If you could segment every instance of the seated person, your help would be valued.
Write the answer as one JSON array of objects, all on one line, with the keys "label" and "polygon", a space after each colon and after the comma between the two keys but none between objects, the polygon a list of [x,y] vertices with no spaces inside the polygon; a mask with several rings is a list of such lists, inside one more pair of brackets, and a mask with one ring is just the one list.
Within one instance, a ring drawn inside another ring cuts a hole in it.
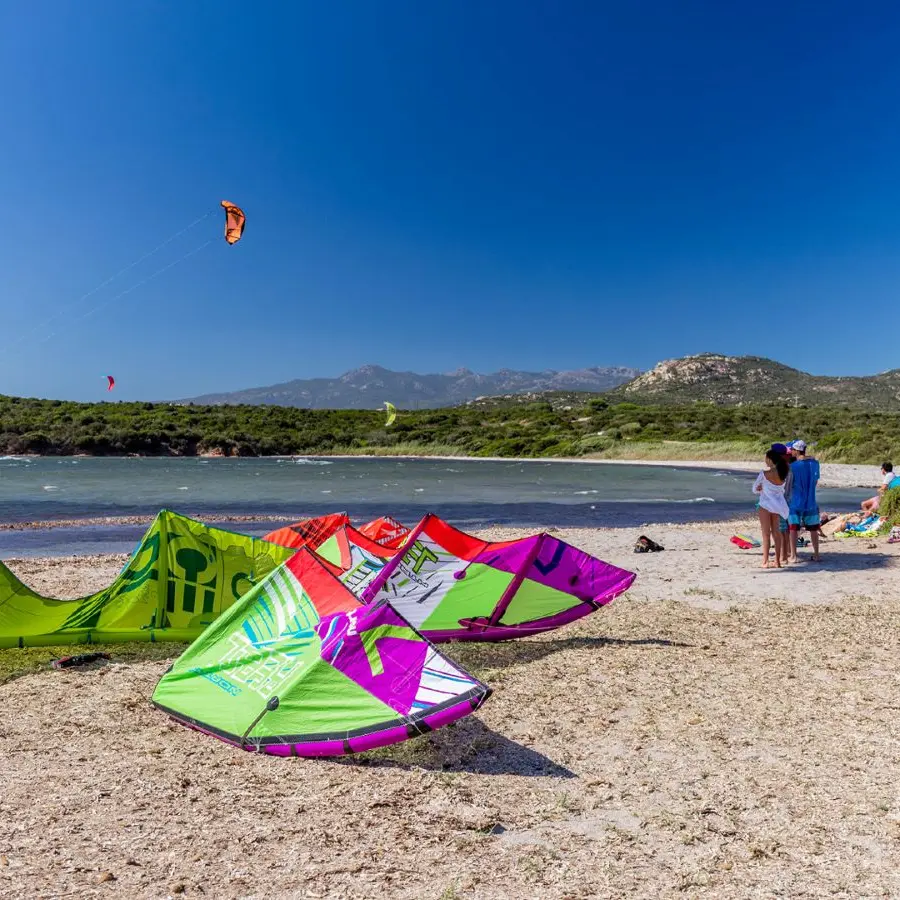
[{"label": "seated person", "polygon": [[882,496],[895,479],[892,462],[884,462],[881,468],[882,482],[877,495],[862,502],[861,507],[864,512],[870,515],[876,513]]}]

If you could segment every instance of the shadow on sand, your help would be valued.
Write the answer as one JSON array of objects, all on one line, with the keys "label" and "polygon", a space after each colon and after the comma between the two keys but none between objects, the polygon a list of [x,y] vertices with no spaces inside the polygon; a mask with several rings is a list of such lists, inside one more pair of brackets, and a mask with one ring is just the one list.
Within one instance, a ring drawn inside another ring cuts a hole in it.
[{"label": "shadow on sand", "polygon": [[535,777],[576,778],[576,774],[542,754],[505,737],[489,728],[476,716],[469,716],[459,722],[426,736],[384,749],[334,760],[336,764],[373,768],[423,769],[436,772]]},{"label": "shadow on sand", "polygon": [[570,638],[545,640],[518,640],[499,643],[462,643],[446,645],[444,651],[467,669],[497,669],[540,660],[558,652],[581,649],[601,649],[614,646],[625,646],[655,648],[691,648],[692,644],[652,637],[633,639],[579,636]]},{"label": "shadow on sand", "polygon": [[[895,566],[899,557],[885,551],[879,543],[878,548],[881,552],[846,551],[841,550],[830,552],[829,544],[823,544],[821,551],[822,557],[817,563],[807,554],[801,553],[797,564],[785,566],[779,571],[797,574],[809,574],[816,571],[840,572],[845,571],[867,571]],[[857,540],[867,543],[876,543],[863,538]]]}]

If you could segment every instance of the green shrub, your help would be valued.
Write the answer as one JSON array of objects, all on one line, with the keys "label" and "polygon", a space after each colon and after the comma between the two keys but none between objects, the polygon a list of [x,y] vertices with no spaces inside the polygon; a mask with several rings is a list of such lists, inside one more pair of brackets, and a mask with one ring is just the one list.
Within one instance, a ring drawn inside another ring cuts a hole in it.
[{"label": "green shrub", "polygon": [[894,487],[885,492],[879,503],[878,513],[885,518],[891,526],[900,526],[900,487]]}]

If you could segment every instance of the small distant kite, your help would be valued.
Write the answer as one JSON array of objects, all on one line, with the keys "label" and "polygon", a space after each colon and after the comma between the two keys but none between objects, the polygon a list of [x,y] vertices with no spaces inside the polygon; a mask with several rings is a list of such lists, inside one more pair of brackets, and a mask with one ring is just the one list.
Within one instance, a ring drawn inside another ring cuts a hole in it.
[{"label": "small distant kite", "polygon": [[225,240],[230,245],[237,243],[241,238],[245,224],[245,216],[243,210],[227,201],[223,200],[220,205],[225,209],[226,216],[225,227]]},{"label": "small distant kite", "polygon": [[385,427],[389,427],[395,421],[397,414],[395,406],[389,402],[385,401],[384,405],[387,416],[385,424]]},{"label": "small distant kite", "polygon": [[115,380],[113,376],[107,374],[106,378],[108,382],[107,391],[112,391],[115,386]]}]

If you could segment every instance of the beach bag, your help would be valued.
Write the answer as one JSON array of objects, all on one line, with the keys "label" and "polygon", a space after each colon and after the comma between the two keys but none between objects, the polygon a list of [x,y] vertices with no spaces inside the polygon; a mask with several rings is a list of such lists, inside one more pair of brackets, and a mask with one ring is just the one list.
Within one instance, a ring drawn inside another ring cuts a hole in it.
[{"label": "beach bag", "polygon": [[634,552],[636,553],[659,552],[664,550],[664,547],[645,536],[641,535],[634,546]]}]

